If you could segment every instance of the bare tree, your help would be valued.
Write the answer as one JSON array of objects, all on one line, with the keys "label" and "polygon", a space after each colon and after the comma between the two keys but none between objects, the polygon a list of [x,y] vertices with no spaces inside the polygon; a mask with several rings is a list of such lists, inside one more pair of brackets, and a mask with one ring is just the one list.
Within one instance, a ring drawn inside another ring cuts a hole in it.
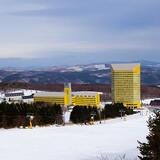
[{"label": "bare tree", "polygon": [[126,158],[126,154],[122,155],[118,155],[112,156],[113,157],[106,155],[108,154],[102,154],[96,158],[98,159],[96,160],[137,160],[137,158],[130,159]]}]

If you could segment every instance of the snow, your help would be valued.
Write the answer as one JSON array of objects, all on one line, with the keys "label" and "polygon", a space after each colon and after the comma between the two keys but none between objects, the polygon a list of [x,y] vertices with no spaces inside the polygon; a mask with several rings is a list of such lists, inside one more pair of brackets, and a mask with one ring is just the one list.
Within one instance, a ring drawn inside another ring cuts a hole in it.
[{"label": "snow", "polygon": [[160,98],[153,98],[151,99],[146,99],[142,100],[142,104],[149,105],[151,101],[158,100],[160,100]]},{"label": "snow", "polygon": [[0,129],[0,143],[1,141],[0,149],[1,153],[0,155],[0,159],[7,160],[56,160],[97,160],[99,155],[118,155],[126,153],[128,157],[132,158],[131,160],[138,154],[137,148],[138,144],[137,140],[144,142],[145,138],[148,133],[148,130],[146,121],[148,118],[148,116],[143,116],[139,114],[128,116],[126,121],[119,118],[107,120],[101,124],[89,125],[70,125],[58,127],[54,126],[39,128],[39,127],[32,129],[12,129],[8,130]]},{"label": "snow", "polygon": [[84,70],[79,66],[74,66],[72,67],[68,67],[67,70],[71,70],[73,71],[80,72]]},{"label": "snow", "polygon": [[67,111],[66,113],[65,111],[64,119],[65,123],[69,123],[70,119],[71,111]]},{"label": "snow", "polygon": [[109,67],[107,68],[105,64],[98,64],[93,66],[95,67],[95,68],[99,70],[103,70],[110,69]]},{"label": "snow", "polygon": [[89,65],[78,65],[67,67],[61,70],[60,72],[69,72],[67,71],[74,72],[81,72],[85,70],[91,71],[92,70],[109,70],[110,68],[111,67],[106,67],[106,65],[104,64],[93,64]]}]

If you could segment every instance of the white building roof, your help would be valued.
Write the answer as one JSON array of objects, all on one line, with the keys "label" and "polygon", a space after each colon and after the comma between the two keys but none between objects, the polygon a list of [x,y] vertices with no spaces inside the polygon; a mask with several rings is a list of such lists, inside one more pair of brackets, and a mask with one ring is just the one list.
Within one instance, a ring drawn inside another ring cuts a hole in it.
[{"label": "white building roof", "polygon": [[53,96],[58,97],[64,97],[64,92],[49,92],[41,91],[43,92],[38,92],[34,94],[34,97],[55,97]]},{"label": "white building roof", "polygon": [[9,93],[5,93],[5,97],[19,97],[24,95],[24,92],[7,92]]},{"label": "white building roof", "polygon": [[75,96],[96,96],[98,94],[102,94],[102,92],[86,91],[78,91],[76,92],[72,92],[72,95]]},{"label": "white building roof", "polygon": [[[38,92],[34,94],[34,97],[55,97],[53,96],[58,97],[64,97],[64,92],[49,92],[41,91],[43,92]],[[74,96],[96,96],[98,94],[102,94],[102,92],[98,92],[86,91],[79,91],[75,92],[70,93]]]},{"label": "white building roof", "polygon": [[124,64],[111,64],[112,69],[114,70],[118,70],[121,71],[119,70],[133,71],[133,70],[137,65],[141,65],[137,63],[132,63],[126,64],[128,63]]}]

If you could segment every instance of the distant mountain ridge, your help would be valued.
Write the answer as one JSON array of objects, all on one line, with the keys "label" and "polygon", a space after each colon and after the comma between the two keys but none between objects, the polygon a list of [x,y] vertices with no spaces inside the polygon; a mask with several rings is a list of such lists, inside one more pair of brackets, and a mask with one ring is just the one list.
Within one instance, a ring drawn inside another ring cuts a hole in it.
[{"label": "distant mountain ridge", "polygon": [[[44,84],[51,83],[62,83],[66,82],[79,83],[83,84],[85,83],[92,84],[99,83],[103,83],[110,84],[111,82],[111,78],[110,63],[94,63],[92,64],[79,65],[67,66],[55,66],[33,67],[29,67],[24,69],[22,68],[14,68],[10,67],[6,68],[1,68],[0,71],[0,82],[14,82],[33,83],[40,83]],[[143,84],[152,85],[160,85],[160,63],[143,61],[143,63],[141,63],[142,70],[142,74],[141,78]]]},{"label": "distant mountain ridge", "polygon": [[63,68],[77,66],[82,66],[95,65],[116,63],[140,63],[144,66],[160,66],[160,62],[148,61],[144,60],[138,61],[128,61],[121,62],[123,61],[118,61],[100,62],[93,63],[87,64],[83,63],[77,64],[80,62],[76,61],[77,65],[65,62],[67,63],[65,64],[57,64],[57,61],[59,60],[52,58],[0,58],[0,69],[3,70],[19,70],[17,71],[26,70],[41,70],[39,69],[46,70],[52,68],[52,69]]}]

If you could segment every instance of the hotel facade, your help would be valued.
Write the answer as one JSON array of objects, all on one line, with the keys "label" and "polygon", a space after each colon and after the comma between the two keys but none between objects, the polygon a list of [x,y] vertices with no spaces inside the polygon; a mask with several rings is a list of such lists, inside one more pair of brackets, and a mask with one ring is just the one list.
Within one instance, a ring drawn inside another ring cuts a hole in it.
[{"label": "hotel facade", "polygon": [[140,81],[140,77],[141,69],[140,64],[113,64],[111,65],[112,75],[112,99],[113,103],[122,103],[125,105],[123,106],[129,107],[140,108],[141,106],[141,96]]}]

